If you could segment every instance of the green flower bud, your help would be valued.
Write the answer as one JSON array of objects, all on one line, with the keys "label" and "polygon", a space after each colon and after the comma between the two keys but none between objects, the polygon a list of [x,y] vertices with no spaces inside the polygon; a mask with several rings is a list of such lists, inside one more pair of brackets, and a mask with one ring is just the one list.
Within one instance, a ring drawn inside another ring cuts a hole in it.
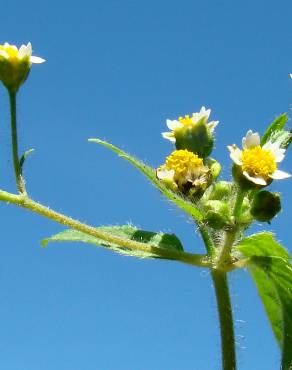
[{"label": "green flower bud", "polygon": [[250,212],[250,202],[248,198],[249,197],[245,197],[242,204],[241,211],[241,212],[237,219],[238,222],[244,224],[248,224],[252,222],[253,221],[253,217]]},{"label": "green flower bud", "polygon": [[187,115],[183,117],[180,117],[176,120],[167,120],[167,126],[172,131],[162,133],[162,136],[175,144],[177,150],[187,150],[197,154],[201,158],[205,158],[209,156],[212,151],[214,143],[214,137],[213,133],[214,129],[218,123],[218,121],[207,122],[210,114],[210,109],[206,110],[203,106],[200,111],[201,112],[191,114],[192,116]]},{"label": "green flower bud", "polygon": [[230,208],[226,202],[217,200],[207,200],[204,205],[204,209],[206,213],[204,218],[208,225],[209,226],[215,229],[221,229],[230,224],[231,219],[230,216]]},{"label": "green flower bud", "polygon": [[257,193],[254,197],[251,207],[251,213],[254,218],[259,221],[264,222],[268,222],[274,218],[276,214],[280,212],[281,208],[281,201],[280,196],[278,193],[266,191],[265,190]]},{"label": "green flower bud", "polygon": [[180,130],[175,134],[176,142],[175,144],[177,149],[186,149],[195,153],[200,157],[204,158],[208,157],[211,153],[213,148],[214,142],[214,138],[212,134],[203,120],[201,120],[195,125],[188,127],[186,127]]},{"label": "green flower bud", "polygon": [[221,168],[222,168],[220,163],[214,159],[212,158],[208,158],[206,162],[207,165],[210,169],[213,181],[217,179],[221,172]]},{"label": "green flower bud", "polygon": [[232,192],[232,183],[225,181],[221,181],[213,184],[209,195],[208,196],[209,200],[222,200],[225,198],[229,198]]}]

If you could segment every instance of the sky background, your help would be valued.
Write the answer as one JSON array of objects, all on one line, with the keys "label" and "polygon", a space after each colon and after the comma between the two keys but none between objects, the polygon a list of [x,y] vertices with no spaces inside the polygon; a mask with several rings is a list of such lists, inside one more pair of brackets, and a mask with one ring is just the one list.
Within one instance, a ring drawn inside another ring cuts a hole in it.
[{"label": "sky background", "polygon": [[[46,64],[33,66],[30,76],[20,92],[18,102],[20,145],[21,151],[34,147],[35,153],[27,160],[25,173],[28,191],[32,197],[57,210],[93,225],[116,225],[130,222],[146,230],[175,232],[188,250],[197,253],[203,252],[203,246],[192,224],[184,214],[167,202],[145,178],[127,163],[102,147],[86,142],[90,136],[106,139],[155,167],[161,164],[172,149],[171,143],[161,138],[166,119],[198,111],[202,105],[212,109],[211,119],[220,121],[216,131],[216,146],[213,154],[223,165],[222,178],[230,178],[231,163],[225,146],[235,142],[240,144],[242,136],[251,128],[260,132],[278,115],[284,112],[292,113],[292,81],[287,77],[292,70],[292,54],[291,1],[226,1],[212,0],[198,1],[126,0],[88,1],[1,1],[1,41],[18,45],[32,41],[34,54],[47,60]],[[51,244],[45,249],[40,248],[40,240],[62,230],[62,226],[11,205],[0,204],[1,231],[0,286],[0,369],[11,370],[212,370],[221,369],[219,330],[213,289],[208,271],[166,261],[143,261],[117,255],[109,251],[81,244]],[[253,284],[245,270],[230,273],[236,332],[239,370],[273,370],[279,367],[280,354]],[[11,160],[8,101],[5,89],[0,90],[0,188],[14,192],[15,187]],[[281,213],[270,225],[257,226],[250,232],[264,228],[276,232],[280,241],[292,252],[291,221],[292,204],[291,179],[273,184],[272,189],[282,193],[285,204]],[[291,152],[281,166],[282,170],[292,171]]]}]

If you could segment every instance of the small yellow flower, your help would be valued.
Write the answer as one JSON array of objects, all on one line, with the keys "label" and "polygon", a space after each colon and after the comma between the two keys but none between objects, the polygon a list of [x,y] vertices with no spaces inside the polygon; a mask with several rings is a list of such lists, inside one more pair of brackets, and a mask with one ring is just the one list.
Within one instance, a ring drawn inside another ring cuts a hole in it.
[{"label": "small yellow flower", "polygon": [[5,45],[0,45],[0,79],[3,83],[8,89],[13,91],[17,91],[21,84],[25,81],[27,77],[32,63],[37,63],[37,64],[45,62],[45,60],[41,58],[36,56],[32,56],[32,48],[31,43],[26,44],[28,45],[23,45],[18,49],[15,45],[11,45],[7,43],[3,44]]},{"label": "small yellow flower", "polygon": [[171,155],[167,157],[164,165],[160,166],[157,170],[157,178],[164,182],[168,185],[174,190],[178,189],[184,192],[184,188],[187,184],[191,187],[199,189],[204,189],[208,186],[210,178],[210,169],[203,164],[203,159],[198,157],[197,155],[187,150],[175,150]]},{"label": "small yellow flower", "polygon": [[171,120],[167,119],[166,123],[168,128],[172,131],[168,132],[163,132],[162,135],[164,138],[169,140],[174,143],[176,142],[176,134],[180,131],[187,128],[191,129],[199,123],[205,123],[212,134],[219,121],[214,121],[208,122],[211,111],[210,109],[207,109],[203,106],[199,112],[191,114],[192,116],[187,115],[179,117],[177,120]]},{"label": "small yellow flower", "polygon": [[242,140],[242,144],[243,150],[240,150],[236,145],[228,146],[231,158],[235,164],[241,167],[242,173],[248,180],[258,185],[265,186],[273,179],[284,179],[290,177],[291,175],[283,171],[277,169],[277,164],[283,160],[285,155],[285,149],[280,147],[279,143],[270,141],[261,146],[260,143],[260,137],[258,133],[253,133],[250,129]]}]

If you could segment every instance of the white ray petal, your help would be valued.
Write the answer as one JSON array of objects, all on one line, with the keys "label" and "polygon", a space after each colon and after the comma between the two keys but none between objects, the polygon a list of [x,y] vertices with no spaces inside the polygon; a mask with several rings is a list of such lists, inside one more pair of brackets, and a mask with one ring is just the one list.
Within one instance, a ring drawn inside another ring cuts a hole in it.
[{"label": "white ray petal", "polygon": [[161,180],[173,181],[174,176],[175,172],[174,170],[168,170],[164,168],[158,168],[156,172],[157,178]]},{"label": "white ray petal", "polygon": [[175,143],[176,140],[174,136],[173,137],[173,132],[163,132],[162,135],[162,137],[174,143]]},{"label": "white ray petal", "polygon": [[277,163],[281,162],[284,159],[286,150],[282,148],[280,148],[279,143],[276,142],[272,143],[270,141],[263,145],[263,149],[271,151],[274,156]]},{"label": "white ray petal", "polygon": [[259,146],[260,144],[260,137],[258,133],[253,133],[253,131],[251,130],[249,130],[246,135],[242,140],[242,145],[243,149],[254,148],[252,147]]},{"label": "white ray petal", "polygon": [[214,130],[215,129],[219,122],[220,121],[212,121],[207,124],[211,132],[212,134]]},{"label": "white ray petal", "polygon": [[205,106],[202,106],[199,113],[200,118],[204,117],[204,116],[208,119],[210,115],[211,111],[211,109],[208,109],[206,110]]},{"label": "white ray petal", "polygon": [[183,127],[183,124],[177,120],[171,120],[167,119],[166,121],[167,127],[171,130],[175,130],[175,129]]},{"label": "white ray petal", "polygon": [[4,58],[8,59],[9,57],[8,53],[4,50],[0,50],[0,56],[4,57]]},{"label": "white ray petal", "polygon": [[30,56],[32,53],[32,46],[30,42],[29,41],[27,45],[26,48],[27,46],[27,51],[29,54]]},{"label": "white ray petal", "polygon": [[279,180],[283,179],[287,179],[287,178],[291,177],[291,174],[288,173],[280,170],[276,170],[274,173],[269,176],[270,177],[273,179]]},{"label": "white ray petal", "polygon": [[234,163],[238,165],[242,165],[241,157],[242,155],[242,151],[234,145],[229,145],[228,148],[230,152],[230,157],[233,161]]},{"label": "white ray petal", "polygon": [[245,171],[243,171],[243,175],[249,180],[258,185],[267,185],[267,183],[263,178],[259,177],[255,177],[251,176]]},{"label": "white ray petal", "polygon": [[45,62],[45,59],[35,56],[30,56],[30,62],[33,63],[39,64]]},{"label": "white ray petal", "polygon": [[23,57],[30,56],[29,52],[28,54],[27,46],[23,45],[22,44],[18,52],[18,58],[22,59]]}]

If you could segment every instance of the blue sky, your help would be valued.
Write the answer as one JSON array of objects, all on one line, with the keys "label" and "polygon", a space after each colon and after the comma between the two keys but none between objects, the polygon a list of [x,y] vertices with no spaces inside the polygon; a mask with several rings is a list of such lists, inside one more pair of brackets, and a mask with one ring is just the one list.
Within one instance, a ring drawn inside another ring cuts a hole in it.
[{"label": "blue sky", "polygon": [[[292,72],[291,31],[292,5],[290,1],[160,1],[93,1],[71,2],[49,1],[2,2],[1,43],[7,41],[18,45],[31,41],[35,54],[48,60],[45,64],[33,66],[30,77],[20,92],[18,102],[20,145],[22,151],[32,147],[35,151],[26,164],[27,188],[33,198],[71,216],[94,225],[116,225],[130,222],[146,230],[175,232],[188,250],[199,253],[203,251],[202,243],[188,218],[166,201],[135,169],[103,148],[87,143],[87,137],[97,137],[108,140],[155,167],[162,163],[172,149],[171,144],[161,138],[166,119],[197,111],[204,105],[212,110],[212,119],[218,120],[216,148],[213,154],[223,165],[222,177],[229,178],[231,165],[225,145],[239,142],[249,128],[263,132],[265,128],[279,113],[291,112],[292,83],[288,76]],[[0,211],[2,221],[0,271],[0,368],[7,370],[201,370],[220,369],[220,340],[214,296],[208,272],[165,261],[142,261],[113,254],[108,251],[81,244],[52,244],[46,250],[40,248],[40,240],[63,229],[57,224],[9,205],[1,204]],[[237,271],[230,275],[236,325],[239,370],[278,369],[279,352],[252,282],[245,271]],[[0,188],[15,191],[10,150],[9,116],[6,92],[0,89]],[[291,180],[273,183],[273,189],[282,193],[285,205],[281,214],[266,228],[275,232],[286,247],[291,248],[291,215],[292,209]],[[292,172],[291,152],[281,169]]]}]

